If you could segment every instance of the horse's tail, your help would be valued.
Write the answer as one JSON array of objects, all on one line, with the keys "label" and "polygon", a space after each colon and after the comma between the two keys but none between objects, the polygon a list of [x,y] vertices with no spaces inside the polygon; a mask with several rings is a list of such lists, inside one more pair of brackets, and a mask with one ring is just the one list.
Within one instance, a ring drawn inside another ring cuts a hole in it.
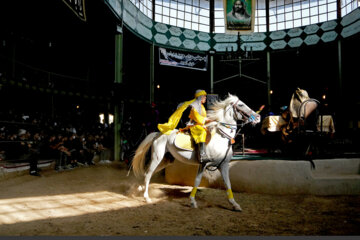
[{"label": "horse's tail", "polygon": [[132,163],[132,168],[135,176],[137,177],[142,176],[144,175],[144,171],[146,155],[150,148],[152,144],[155,139],[159,134],[159,132],[152,132],[154,133],[150,133],[141,143],[137,149],[133,158]]}]

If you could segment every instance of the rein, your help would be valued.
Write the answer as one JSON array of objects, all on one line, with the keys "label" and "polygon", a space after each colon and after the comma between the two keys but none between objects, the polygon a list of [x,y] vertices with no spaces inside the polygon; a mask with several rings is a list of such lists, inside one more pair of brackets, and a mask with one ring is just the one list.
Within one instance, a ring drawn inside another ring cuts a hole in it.
[{"label": "rein", "polygon": [[[206,169],[209,171],[213,171],[217,170],[220,165],[224,162],[227,156],[232,144],[234,140],[240,132],[241,128],[239,128],[234,137],[232,137],[221,129],[220,128],[216,128],[218,129],[221,136],[228,139],[229,140],[228,145],[228,147],[223,159],[218,164],[214,166],[212,165],[206,166]],[[245,124],[246,123],[239,124],[230,124],[222,122],[219,122],[219,124],[227,128],[231,129],[231,132],[235,130],[236,131],[238,125],[244,126]],[[209,168],[212,167],[214,168]]]},{"label": "rein", "polygon": [[[248,114],[244,112],[235,105],[241,100],[238,99],[234,104],[225,111],[225,113],[229,110],[230,110],[232,106],[234,113],[237,112],[239,112],[242,116],[244,120],[245,118],[245,121],[248,121],[250,118],[250,121],[253,121],[254,120],[254,116],[252,114]],[[240,121],[238,120],[242,120],[237,117],[237,114],[234,114],[235,118],[235,120]],[[233,124],[227,124],[230,125],[235,125]],[[242,127],[244,125],[243,123]],[[237,126],[239,125],[238,123]]]},{"label": "rein", "polygon": [[221,122],[219,122],[220,124],[228,128],[232,127],[230,126],[235,126],[235,129],[237,129],[237,126],[243,127],[246,123],[234,124],[227,123]]},{"label": "rein", "polygon": [[[237,130],[237,131],[234,137],[232,137],[227,133],[223,130],[219,128],[216,129],[219,130],[220,135],[224,138],[227,138],[229,141],[228,148],[223,159],[218,163],[220,164],[206,166],[207,171],[213,171],[217,170],[220,165],[224,162],[227,156],[232,144],[234,143],[234,139],[238,136],[242,128],[248,121],[250,118],[250,122],[256,118],[251,114],[249,116],[241,110],[236,107],[236,105],[239,101],[238,99],[232,106],[234,113],[237,111],[238,112],[242,115],[245,120],[245,121],[239,124],[233,124],[222,122],[217,121],[220,125],[229,129],[231,129],[231,132],[235,131]],[[236,121],[242,120],[243,119],[238,119],[237,114],[234,114],[234,117]],[[224,112],[226,112],[232,108],[230,107]],[[241,128],[237,129],[238,125]],[[211,169],[209,168],[212,167]]]},{"label": "rein", "polygon": [[[223,159],[220,161],[220,163],[214,166],[211,165],[207,166],[206,167],[207,170],[210,171],[214,171],[218,169],[218,168],[225,160],[231,147],[230,141],[229,140],[228,148]],[[214,167],[212,169],[208,168],[210,167]]]},{"label": "rein", "polygon": [[[231,139],[234,139],[239,135],[240,131],[242,128],[246,123],[245,121],[247,121],[249,118],[251,119],[255,118],[252,115],[249,117],[246,116],[241,110],[236,107],[236,105],[239,101],[238,99],[233,105],[232,103],[232,107],[235,113],[235,111],[237,111],[242,115],[245,120],[243,123],[237,124],[233,124],[221,122],[219,122],[219,124],[227,128],[230,128],[232,132],[234,130],[236,131],[238,126],[240,126],[239,130],[238,130],[233,138],[232,138],[227,134],[223,131],[219,129],[222,134],[223,138],[224,136],[227,138],[231,141]],[[242,119],[238,119],[236,114],[234,114],[235,117],[236,118],[234,119],[238,121]],[[224,111],[227,112],[231,107]]]}]

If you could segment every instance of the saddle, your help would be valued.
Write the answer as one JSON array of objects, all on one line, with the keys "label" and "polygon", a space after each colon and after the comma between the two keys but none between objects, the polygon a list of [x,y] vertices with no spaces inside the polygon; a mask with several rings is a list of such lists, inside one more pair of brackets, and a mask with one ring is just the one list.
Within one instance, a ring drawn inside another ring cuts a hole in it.
[{"label": "saddle", "polygon": [[177,148],[188,151],[194,151],[195,147],[195,143],[191,136],[192,135],[188,132],[183,132],[179,131],[176,135],[175,139],[174,140],[174,144]]},{"label": "saddle", "polygon": [[[195,143],[192,137],[189,129],[185,128],[183,129],[181,129],[178,131],[174,140],[174,144],[177,148],[188,151],[194,151],[195,149]],[[207,128],[206,132],[207,131],[206,143],[207,145],[211,138],[211,137],[214,133],[214,131],[210,132]]]}]

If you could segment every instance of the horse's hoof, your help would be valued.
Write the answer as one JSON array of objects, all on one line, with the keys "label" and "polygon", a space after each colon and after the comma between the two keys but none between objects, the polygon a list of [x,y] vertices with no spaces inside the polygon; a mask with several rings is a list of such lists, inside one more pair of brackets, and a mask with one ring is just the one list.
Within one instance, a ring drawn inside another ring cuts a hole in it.
[{"label": "horse's hoof", "polygon": [[242,212],[242,208],[239,206],[235,206],[233,207],[234,211],[238,212]]},{"label": "horse's hoof", "polygon": [[138,186],[137,190],[140,191],[142,191],[144,189],[143,186],[139,185],[141,186]]},{"label": "horse's hoof", "polygon": [[149,198],[145,198],[146,203],[151,203],[153,201]]},{"label": "horse's hoof", "polygon": [[192,208],[198,208],[197,203],[194,198],[190,197],[191,205]]},{"label": "horse's hoof", "polygon": [[198,208],[197,203],[196,202],[192,202],[191,204],[191,208]]}]

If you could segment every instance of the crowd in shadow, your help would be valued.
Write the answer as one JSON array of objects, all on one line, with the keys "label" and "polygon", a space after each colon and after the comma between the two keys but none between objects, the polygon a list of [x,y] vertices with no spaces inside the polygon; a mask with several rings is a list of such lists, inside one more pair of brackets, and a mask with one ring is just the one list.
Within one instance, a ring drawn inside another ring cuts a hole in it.
[{"label": "crowd in shadow", "polygon": [[40,176],[38,164],[41,159],[55,161],[55,170],[59,171],[67,169],[72,169],[81,166],[88,166],[93,165],[96,157],[98,163],[110,163],[113,159],[113,126],[110,124],[93,123],[80,125],[71,123],[71,121],[62,119],[53,120],[51,117],[39,113],[29,114],[18,113],[10,109],[8,112],[0,112],[0,161],[7,162],[28,162],[30,165],[30,174],[36,176]]},{"label": "crowd in shadow", "polygon": [[[51,114],[44,112],[28,111],[16,109],[0,109],[0,164],[9,163],[29,163],[30,167],[30,175],[40,176],[38,165],[41,160],[52,160],[55,164],[55,170],[60,171],[72,169],[83,166],[89,166],[97,164],[111,164],[114,160],[114,124],[105,122],[100,123],[100,119],[94,116],[88,117],[85,112],[80,114],[71,112],[64,114],[59,113],[53,118]],[[120,160],[125,162],[127,165],[131,164],[132,157],[137,147],[149,132],[156,131],[157,122],[159,124],[159,111],[155,103],[150,103],[143,106],[127,106],[124,113],[121,124],[120,136],[121,142],[121,153]],[[133,109],[137,109],[137,111],[130,111]]]}]

